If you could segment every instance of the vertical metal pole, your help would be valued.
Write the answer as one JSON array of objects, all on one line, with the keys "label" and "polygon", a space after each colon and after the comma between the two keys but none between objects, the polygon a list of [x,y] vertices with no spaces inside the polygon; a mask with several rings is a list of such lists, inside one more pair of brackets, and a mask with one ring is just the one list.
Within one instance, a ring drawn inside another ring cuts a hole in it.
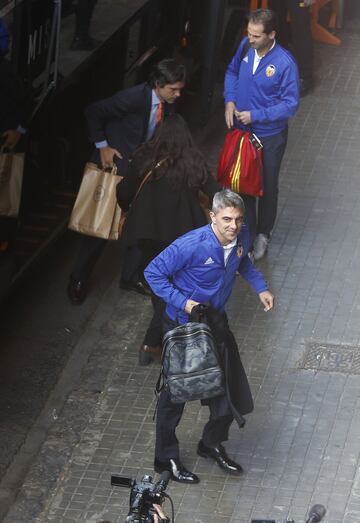
[{"label": "vertical metal pole", "polygon": [[[59,48],[60,40],[61,18],[61,0],[53,0],[54,8],[50,38],[50,40],[47,57],[45,73],[44,84],[42,95],[45,96],[50,86],[52,87],[56,87],[56,85],[58,74]],[[53,81],[49,82],[50,77],[51,73],[51,64],[54,57],[54,74]]]},{"label": "vertical metal pole", "polygon": [[[41,106],[46,97],[51,90],[56,87],[58,75],[59,49],[60,40],[61,18],[61,0],[53,0],[54,8],[51,32],[44,77],[44,85],[40,96],[32,113],[32,118],[33,118]],[[52,82],[49,81],[51,73],[51,66],[53,55],[54,57],[54,76]]]},{"label": "vertical metal pole", "polygon": [[201,118],[204,122],[209,115],[218,65],[224,14],[225,8],[225,0],[206,0],[205,4],[207,8],[207,19],[204,33],[203,48],[203,69],[201,91]]},{"label": "vertical metal pole", "polygon": [[[44,77],[44,85],[41,94],[33,111],[32,118],[36,114],[49,92],[56,87],[57,83],[58,73],[59,51],[61,22],[61,0],[53,0],[54,6],[50,39],[46,63],[46,67]],[[54,76],[52,81],[50,83],[51,69],[51,65],[53,56],[54,58]]]},{"label": "vertical metal pole", "polygon": [[54,67],[54,73],[53,86],[55,87],[57,86],[58,72],[59,55],[60,49],[60,39],[61,23],[62,1],[63,0],[54,0],[55,7],[55,11],[57,14],[56,38],[55,46]]}]

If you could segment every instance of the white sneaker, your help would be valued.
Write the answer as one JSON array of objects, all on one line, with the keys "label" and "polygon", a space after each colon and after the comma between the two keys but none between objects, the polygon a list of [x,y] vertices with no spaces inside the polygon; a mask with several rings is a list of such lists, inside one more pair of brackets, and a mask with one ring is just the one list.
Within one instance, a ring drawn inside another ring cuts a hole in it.
[{"label": "white sneaker", "polygon": [[258,234],[255,239],[254,244],[253,254],[254,256],[254,260],[257,261],[264,257],[264,256],[267,251],[269,240],[269,238],[264,234]]}]

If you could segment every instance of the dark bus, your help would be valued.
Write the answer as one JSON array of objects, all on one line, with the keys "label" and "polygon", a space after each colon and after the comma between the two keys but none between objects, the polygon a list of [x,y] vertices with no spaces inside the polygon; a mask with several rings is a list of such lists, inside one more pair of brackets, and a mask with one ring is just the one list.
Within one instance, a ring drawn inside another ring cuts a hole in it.
[{"label": "dark bus", "polygon": [[13,281],[17,281],[27,268],[65,228],[80,183],[84,165],[89,156],[92,145],[88,143],[83,111],[90,102],[109,96],[117,90],[145,81],[152,64],[164,57],[173,57],[185,64],[188,72],[188,82],[181,103],[180,111],[190,114],[194,122],[205,122],[210,110],[214,86],[219,75],[221,60],[226,60],[234,48],[234,41],[239,39],[239,25],[244,9],[235,0],[142,0],[114,1],[97,0],[90,27],[90,32],[96,43],[93,50],[71,50],[71,44],[74,34],[75,17],[72,0],[0,0],[0,17],[7,23],[11,36],[11,51],[8,57],[15,71],[23,80],[33,99],[32,114],[27,135],[26,159],[18,231],[14,252],[15,268]]}]

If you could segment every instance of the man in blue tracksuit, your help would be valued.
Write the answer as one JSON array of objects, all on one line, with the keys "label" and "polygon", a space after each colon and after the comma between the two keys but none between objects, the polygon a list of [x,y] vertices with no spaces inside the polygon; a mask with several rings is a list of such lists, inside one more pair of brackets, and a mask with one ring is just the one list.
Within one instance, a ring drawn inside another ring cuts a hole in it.
[{"label": "man in blue tracksuit", "polygon": [[[164,330],[168,331],[180,324],[186,323],[193,308],[200,303],[209,304],[225,318],[224,308],[233,288],[237,271],[253,287],[267,311],[273,308],[273,297],[262,275],[255,268],[248,256],[249,244],[249,235],[244,222],[245,207],[242,198],[232,191],[226,189],[214,195],[211,217],[212,223],[192,231],[177,239],[150,263],[144,272],[145,277],[155,294],[166,302],[164,321]],[[171,403],[167,391],[163,389],[159,399],[156,430],[155,470],[160,473],[165,470],[170,470],[174,480],[190,484],[199,482],[199,478],[183,466],[179,457],[179,447],[175,432],[185,405]],[[230,459],[221,443],[227,440],[228,431],[234,418],[229,402],[229,395],[224,395],[208,400],[210,411],[210,420],[205,426],[198,450],[199,455],[213,458],[223,470],[235,474],[243,472],[241,466]],[[234,380],[240,380],[240,376],[236,376]]]},{"label": "man in blue tracksuit", "polygon": [[226,72],[224,89],[225,107],[225,118],[228,128],[236,127],[242,129],[250,130],[256,134],[263,144],[264,194],[258,201],[258,209],[256,209],[256,197],[244,196],[246,211],[246,222],[248,226],[255,260],[262,258],[266,252],[271,233],[275,223],[277,209],[279,169],[286,146],[288,130],[288,119],[296,114],[299,104],[299,82],[297,66],[291,54],[279,45],[275,40],[276,30],[276,15],[270,9],[259,9],[249,13],[248,36],[241,43]]}]

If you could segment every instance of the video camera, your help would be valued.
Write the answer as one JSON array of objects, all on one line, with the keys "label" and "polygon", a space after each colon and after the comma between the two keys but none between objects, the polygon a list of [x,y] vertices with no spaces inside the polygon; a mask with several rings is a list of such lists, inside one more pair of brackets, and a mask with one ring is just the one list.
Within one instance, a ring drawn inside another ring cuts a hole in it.
[{"label": "video camera", "polygon": [[170,497],[164,493],[171,475],[169,471],[164,471],[161,475],[160,479],[157,483],[153,483],[151,475],[144,475],[141,481],[139,482],[129,477],[116,474],[111,474],[111,485],[131,488],[129,504],[129,512],[125,523],[153,523],[155,511],[153,505],[156,504],[161,506],[165,499]]}]

